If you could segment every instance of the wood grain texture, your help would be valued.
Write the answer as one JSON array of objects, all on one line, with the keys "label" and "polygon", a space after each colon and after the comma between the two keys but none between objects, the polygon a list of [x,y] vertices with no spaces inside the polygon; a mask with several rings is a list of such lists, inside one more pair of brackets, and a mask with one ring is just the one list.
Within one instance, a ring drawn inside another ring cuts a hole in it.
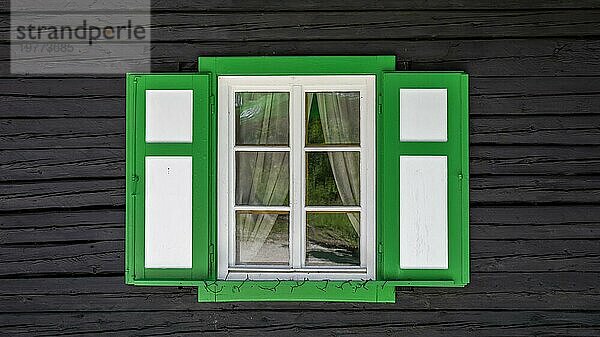
[{"label": "wood grain texture", "polygon": [[[313,11],[354,11],[377,10],[443,10],[498,9],[497,3],[493,0],[445,0],[424,2],[416,0],[411,0],[399,2],[392,0],[363,1],[355,0],[336,0],[328,1],[326,7],[320,0],[312,0],[288,3],[283,6],[279,0],[230,0],[224,1],[202,0],[151,0],[153,10],[157,12],[273,12],[300,11],[306,12]],[[599,4],[593,0],[583,0],[575,2],[558,0],[536,0],[524,2],[517,0],[508,0],[503,2],[503,9],[517,9],[521,10],[542,9],[583,9],[600,8]],[[1,12],[6,12],[11,0],[0,0],[0,8],[5,9]],[[40,10],[46,9],[41,1]]]},{"label": "wood grain texture", "polygon": [[[125,312],[101,312],[85,314],[75,312],[11,314],[6,315],[6,319],[13,322],[5,331],[10,334],[33,334],[59,336],[75,334],[82,336],[97,336],[103,334],[115,336],[145,333],[152,335],[196,336],[200,334],[215,336],[246,336],[253,334],[264,336],[280,336],[284,335],[305,336],[312,336],[316,334],[335,335],[383,335],[406,333],[419,336],[446,336],[450,334],[476,336],[495,336],[505,334],[507,329],[518,335],[527,335],[533,331],[539,334],[551,328],[554,336],[593,336],[597,331],[597,314],[586,312],[579,312],[507,311],[454,311],[436,310],[416,311],[410,310],[374,312],[366,310],[359,312],[334,311],[331,315],[318,311],[278,311],[254,310],[250,312],[228,311],[194,312],[185,311]],[[34,326],[27,322],[36,321]]]},{"label": "wood grain texture", "polygon": [[[31,181],[66,179],[124,178],[125,168],[125,150],[121,148],[67,148],[13,149],[0,151],[0,182]],[[470,150],[470,173],[472,177],[495,175],[594,175],[600,173],[600,146],[561,146],[561,144],[542,146],[532,145],[480,145],[472,144]]]},{"label": "wood grain texture", "polygon": [[[61,117],[59,118],[20,118],[0,119],[0,150],[17,150],[66,149],[89,148],[95,149],[104,148],[108,150],[125,149],[125,119],[118,117],[109,118],[105,117],[84,118],[78,118],[76,123],[69,123],[72,119]],[[470,120],[470,141],[472,145],[557,145],[600,145],[600,114],[594,115],[528,116],[474,116]]]},{"label": "wood grain texture", "polygon": [[123,284],[122,277],[109,275],[103,276],[51,278],[7,279],[2,280],[5,292],[0,299],[0,305],[14,312],[28,312],[43,313],[73,310],[85,312],[105,311],[107,306],[111,306],[111,311],[142,311],[146,312],[187,310],[195,312],[225,311],[234,310],[240,311],[267,310],[305,310],[331,312],[336,311],[358,312],[364,310],[376,311],[405,310],[507,310],[514,309],[515,293],[522,297],[520,310],[536,310],[545,311],[568,310],[574,307],[587,310],[594,310],[598,290],[593,287],[599,273],[561,272],[525,272],[501,275],[497,273],[474,273],[473,277],[478,283],[463,289],[442,289],[398,288],[396,304],[376,304],[310,303],[273,303],[268,306],[258,303],[203,304],[199,306],[193,299],[196,290],[190,287],[176,288],[152,287],[130,287]]},{"label": "wood grain texture", "polygon": [[[333,41],[296,41],[292,43],[284,41],[263,41],[259,42],[245,41],[206,42],[196,41],[156,43],[152,48],[152,66],[155,71],[193,71],[197,69],[195,61],[197,56],[228,55],[349,55],[366,54],[377,55],[386,54],[397,55],[397,69],[432,70],[465,70],[472,76],[510,76],[514,77],[533,76],[598,76],[600,72],[600,61],[595,55],[600,51],[600,44],[596,39],[579,37],[567,38],[551,37],[536,39],[487,39],[419,40],[401,41],[382,38],[375,40]],[[4,74],[9,71],[8,59],[2,57],[9,54],[9,45],[0,45],[0,60],[7,61],[0,63],[0,69]],[[135,55],[131,55],[129,62],[135,61]],[[71,110],[60,109],[66,113]]]},{"label": "wood grain texture", "polygon": [[0,1],[0,121],[0,335],[19,336],[91,335],[96,336],[151,335],[313,336],[318,335],[515,336],[600,336],[600,114],[600,3],[596,1],[533,0],[529,1],[453,0],[417,1],[312,1],[291,2],[248,0],[153,0],[152,71],[196,71],[199,55],[396,55],[398,70],[463,70],[470,74],[471,282],[465,289],[398,288],[396,304],[320,303],[196,303],[196,289],[124,286],[125,84],[123,76],[105,75],[18,76],[9,74],[8,0]]}]

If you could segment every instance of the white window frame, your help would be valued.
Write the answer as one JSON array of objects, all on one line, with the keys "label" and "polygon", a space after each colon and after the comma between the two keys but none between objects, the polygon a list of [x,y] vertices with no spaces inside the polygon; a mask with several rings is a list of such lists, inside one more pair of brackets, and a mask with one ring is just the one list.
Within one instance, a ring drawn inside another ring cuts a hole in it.
[{"label": "white window frame", "polygon": [[[374,75],[312,75],[308,76],[218,76],[218,118],[217,183],[217,249],[218,255],[217,268],[218,280],[362,280],[375,279],[375,223],[375,86],[376,80]],[[289,121],[289,146],[276,147],[270,146],[242,146],[247,151],[289,151],[290,169],[290,206],[235,206],[235,167],[234,163],[235,151],[235,92],[260,92],[290,92]],[[356,207],[343,206],[305,207],[305,153],[310,151],[356,151],[360,153],[361,205]],[[313,266],[305,267],[305,211],[315,211],[323,209],[334,211],[360,211],[360,266]],[[360,147],[305,147],[305,94],[311,92],[331,92],[334,91],[360,91]],[[235,210],[268,210],[289,212],[289,224],[290,266],[235,266]]]}]

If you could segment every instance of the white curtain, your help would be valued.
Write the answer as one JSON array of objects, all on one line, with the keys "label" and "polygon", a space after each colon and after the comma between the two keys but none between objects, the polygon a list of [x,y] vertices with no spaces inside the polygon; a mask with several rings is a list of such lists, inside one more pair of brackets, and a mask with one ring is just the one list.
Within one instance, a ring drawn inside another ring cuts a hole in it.
[{"label": "white curtain", "polygon": [[[360,140],[360,116],[351,116],[351,112],[360,112],[360,100],[356,93],[326,93],[309,93],[307,101],[307,111],[311,112],[313,97],[316,96],[324,138],[326,144],[353,144]],[[338,191],[342,200],[343,205],[360,205],[360,155],[356,152],[327,152]],[[355,231],[359,233],[360,221],[356,213],[348,213],[348,217]]]},{"label": "white curtain", "polygon": [[[237,164],[236,205],[283,205],[289,194],[289,156],[287,152],[238,152],[236,158]],[[280,139],[281,135],[274,134],[281,131],[283,121],[288,118],[287,113],[289,98],[281,94],[273,93],[244,93],[241,103],[241,110],[239,118],[244,119],[243,123],[249,125],[257,125],[258,127],[238,128],[238,139],[241,143],[262,144],[271,143],[275,138]],[[275,214],[256,214],[244,213],[237,218],[236,235],[238,242],[239,255],[241,262],[267,262],[264,257],[257,256],[267,239],[279,215]],[[281,116],[284,111],[286,116]],[[242,133],[247,129],[247,134]],[[261,261],[255,261],[258,257]]]}]

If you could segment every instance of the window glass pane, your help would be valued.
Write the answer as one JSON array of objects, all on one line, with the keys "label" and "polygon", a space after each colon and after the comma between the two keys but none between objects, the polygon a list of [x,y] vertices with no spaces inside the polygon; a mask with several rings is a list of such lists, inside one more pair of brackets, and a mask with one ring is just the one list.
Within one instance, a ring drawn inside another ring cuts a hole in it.
[{"label": "window glass pane", "polygon": [[337,205],[352,206],[360,206],[360,156],[359,152],[306,152],[306,206],[333,206]]},{"label": "window glass pane", "polygon": [[236,205],[284,206],[289,205],[289,152],[236,152]]},{"label": "window glass pane", "polygon": [[307,145],[360,145],[360,92],[318,92],[318,93],[306,93],[306,141]]},{"label": "window glass pane", "polygon": [[236,132],[236,145],[288,145],[289,141],[289,93],[285,92],[277,92],[273,93],[265,92],[239,92],[235,94]]},{"label": "window glass pane", "polygon": [[313,266],[331,266],[350,265],[355,266],[360,265],[359,237],[360,229],[360,212],[307,212],[306,217],[306,264]]},{"label": "window glass pane", "polygon": [[238,212],[236,214],[236,264],[240,265],[247,264],[261,264],[268,265],[278,264],[289,265],[289,214],[286,212],[273,213],[263,212]]}]

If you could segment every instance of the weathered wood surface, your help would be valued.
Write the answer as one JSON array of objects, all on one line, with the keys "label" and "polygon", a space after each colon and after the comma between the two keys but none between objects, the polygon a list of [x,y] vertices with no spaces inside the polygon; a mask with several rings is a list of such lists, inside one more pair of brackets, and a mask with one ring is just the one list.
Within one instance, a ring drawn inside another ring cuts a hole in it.
[{"label": "weathered wood surface", "polygon": [[[0,36],[0,286],[0,335],[54,336],[67,335],[249,335],[276,336],[355,335],[480,336],[521,335],[552,336],[600,336],[600,36],[600,3],[596,1],[493,1],[489,0],[407,1],[302,1],[296,2],[262,1],[154,0],[153,5],[153,71],[195,71],[199,55],[325,55],[396,54],[398,70],[464,70],[470,74],[471,264],[471,284],[463,289],[398,288],[395,305],[343,303],[263,303],[197,304],[193,288],[130,287],[123,284],[124,230],[125,83],[122,76],[17,76],[9,74],[7,34]],[[0,0],[0,32],[6,32],[9,0]]]}]

